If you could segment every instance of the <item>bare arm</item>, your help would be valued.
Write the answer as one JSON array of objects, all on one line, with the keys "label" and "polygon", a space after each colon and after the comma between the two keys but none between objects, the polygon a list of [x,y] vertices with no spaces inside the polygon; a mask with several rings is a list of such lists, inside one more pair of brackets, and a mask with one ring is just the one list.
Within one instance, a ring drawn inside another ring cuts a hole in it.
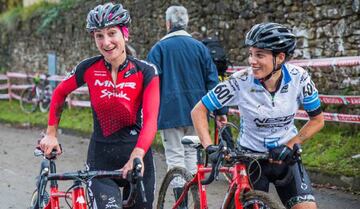
[{"label": "bare arm", "polygon": [[292,148],[295,143],[301,144],[305,141],[309,139],[315,134],[321,130],[324,126],[324,118],[323,113],[322,113],[318,115],[310,118],[310,119],[301,129],[297,135],[290,140],[287,144],[288,147]]},{"label": "bare arm", "polygon": [[208,146],[213,144],[210,137],[208,120],[207,119],[207,115],[208,111],[201,101],[199,101],[195,106],[191,112],[192,121],[194,125],[194,127],[199,137],[204,148],[205,148]]}]

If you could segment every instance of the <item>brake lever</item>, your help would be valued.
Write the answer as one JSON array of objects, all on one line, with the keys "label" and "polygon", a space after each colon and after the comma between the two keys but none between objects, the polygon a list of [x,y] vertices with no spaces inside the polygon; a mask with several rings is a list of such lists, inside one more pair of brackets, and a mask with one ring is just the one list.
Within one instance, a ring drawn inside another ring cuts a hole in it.
[{"label": "brake lever", "polygon": [[143,176],[141,175],[142,165],[141,160],[139,158],[135,158],[133,162],[134,166],[134,170],[133,175],[134,175],[134,179],[136,182],[137,186],[140,191],[140,192],[142,199],[143,203],[147,203],[146,193],[145,192],[145,188],[143,180]]}]

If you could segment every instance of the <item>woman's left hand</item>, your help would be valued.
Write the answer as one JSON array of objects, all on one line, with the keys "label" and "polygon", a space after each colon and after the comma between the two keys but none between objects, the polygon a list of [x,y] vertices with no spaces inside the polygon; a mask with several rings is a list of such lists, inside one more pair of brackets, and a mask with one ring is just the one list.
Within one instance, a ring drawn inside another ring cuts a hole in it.
[{"label": "woman's left hand", "polygon": [[134,150],[132,152],[128,161],[120,170],[123,171],[123,178],[125,179],[127,176],[128,171],[133,169],[133,162],[135,158],[139,158],[141,161],[142,165],[142,169],[141,173],[143,176],[144,170],[144,165],[143,158],[145,154],[144,150],[140,148],[134,148]]},{"label": "woman's left hand", "polygon": [[216,123],[217,127],[220,128],[221,128],[226,125],[227,121],[227,116],[225,115],[217,115],[216,117],[215,115]]}]

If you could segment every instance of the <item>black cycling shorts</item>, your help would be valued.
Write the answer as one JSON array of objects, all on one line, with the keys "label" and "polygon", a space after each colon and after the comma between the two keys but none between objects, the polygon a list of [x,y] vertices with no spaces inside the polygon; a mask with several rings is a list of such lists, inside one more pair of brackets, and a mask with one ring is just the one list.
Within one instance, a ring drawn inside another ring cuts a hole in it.
[{"label": "black cycling shorts", "polygon": [[[290,208],[299,203],[304,202],[315,201],[312,189],[310,180],[307,173],[302,165],[303,177],[303,182],[301,179],[300,171],[297,163],[292,165],[288,165],[284,163],[279,165],[279,164],[270,163],[266,160],[260,160],[261,170],[261,174],[259,179],[259,174],[260,170],[256,163],[253,163],[250,168],[250,178],[253,185],[254,189],[269,192],[269,183],[272,182],[275,186],[278,194],[283,204],[288,208]],[[282,180],[286,176],[288,172],[292,172],[291,177],[284,185],[277,185],[274,183],[278,180]]]},{"label": "black cycling shorts", "polygon": [[[125,142],[108,143],[98,142],[94,140],[91,140],[89,145],[87,162],[89,170],[117,170],[123,167],[128,160],[131,153],[135,146],[135,143],[123,143]],[[121,203],[122,199],[127,199],[129,192],[130,185],[126,180],[104,179],[94,179],[89,182],[89,197],[95,199],[94,203],[94,208],[102,209],[107,208],[112,208],[116,209],[121,208]],[[147,200],[146,204],[142,203],[141,194],[137,194],[136,204],[130,209],[152,209],[152,204],[154,199],[155,183],[155,175],[153,158],[151,149],[149,149],[144,158],[144,178],[143,178]],[[119,187],[123,187],[123,198],[121,192],[121,191]]]}]

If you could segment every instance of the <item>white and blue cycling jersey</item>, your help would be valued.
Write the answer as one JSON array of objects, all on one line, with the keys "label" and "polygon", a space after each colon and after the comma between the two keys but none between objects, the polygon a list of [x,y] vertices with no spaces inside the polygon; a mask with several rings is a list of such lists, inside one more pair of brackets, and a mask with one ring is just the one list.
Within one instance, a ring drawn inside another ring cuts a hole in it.
[{"label": "white and blue cycling jersey", "polygon": [[308,73],[303,68],[290,64],[285,63],[282,68],[282,78],[280,86],[276,92],[272,94],[265,89],[258,79],[254,78],[251,68],[234,73],[229,79],[219,84],[204,96],[201,101],[210,112],[225,106],[238,106],[240,113],[240,132],[238,140],[241,146],[246,147],[255,151],[264,152],[271,148],[287,143],[293,137],[298,133],[297,129],[294,124],[294,116],[301,105],[310,117],[315,116],[321,113],[320,101],[317,90]]}]

